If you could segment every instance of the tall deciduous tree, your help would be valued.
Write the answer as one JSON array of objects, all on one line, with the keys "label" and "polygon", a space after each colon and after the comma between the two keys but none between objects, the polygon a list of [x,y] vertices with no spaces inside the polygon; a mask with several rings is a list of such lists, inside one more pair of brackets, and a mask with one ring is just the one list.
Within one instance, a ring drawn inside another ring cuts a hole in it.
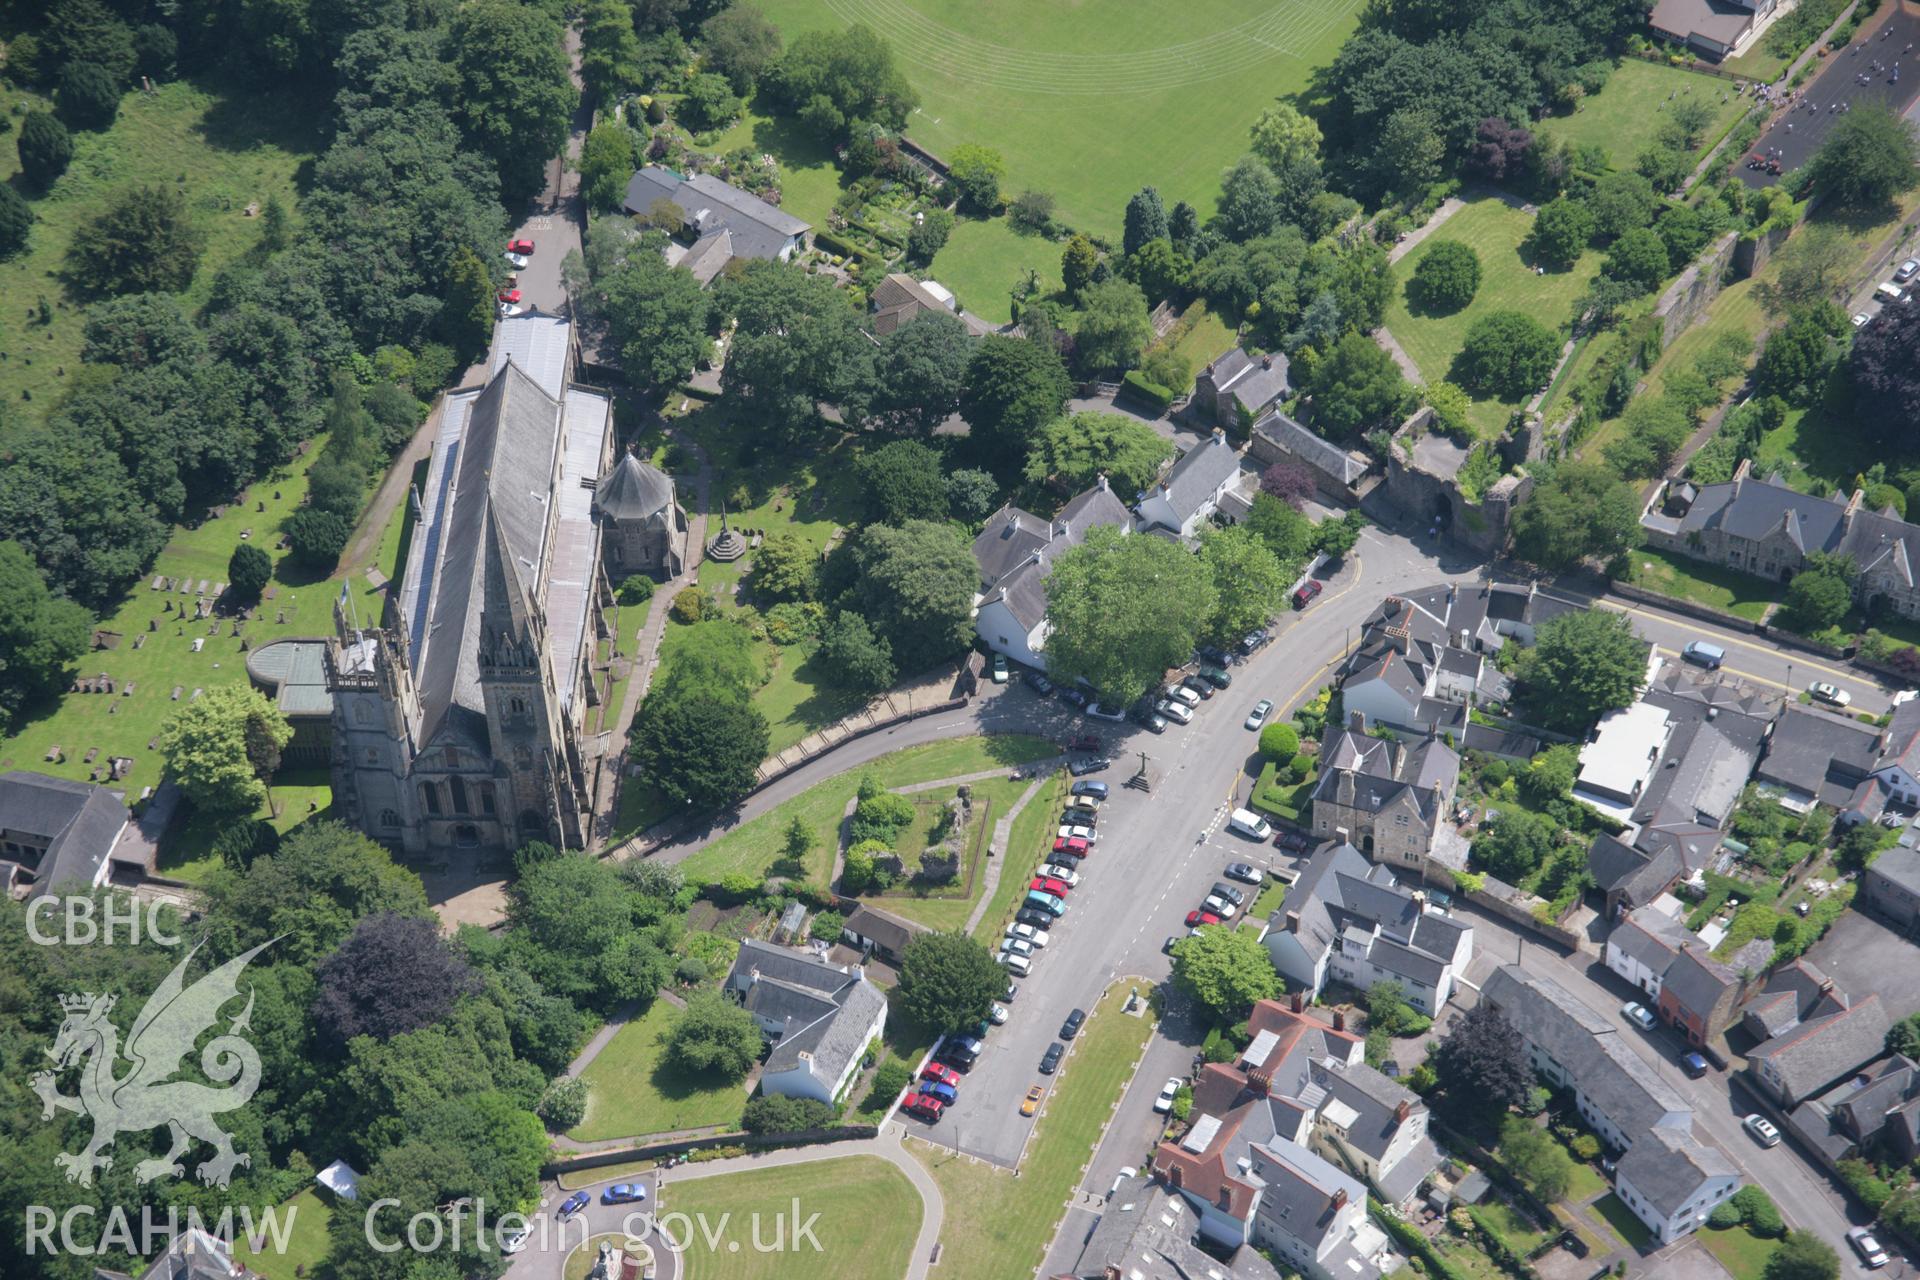
[{"label": "tall deciduous tree", "polygon": [[1176,942],[1173,952],[1172,978],[1176,987],[1207,1012],[1213,1023],[1228,1027],[1245,1020],[1258,1000],[1276,998],[1284,987],[1267,951],[1253,933],[1231,927],[1207,927]]},{"label": "tall deciduous tree", "polygon": [[431,919],[383,912],[363,917],[339,948],[320,962],[315,971],[317,991],[313,1011],[317,1027],[340,1044],[363,1034],[383,1040],[441,1021],[457,999],[478,989],[478,981],[465,960],[454,952]]},{"label": "tall deciduous tree", "polygon": [[1105,699],[1124,706],[1138,698],[1167,671],[1190,658],[1203,625],[1213,616],[1217,603],[1216,588],[1207,569],[1180,545],[1158,537],[1126,536],[1110,526],[1091,529],[1083,543],[1057,558],[1045,584],[1050,628],[1046,648],[1049,670],[1062,680],[1084,679]]},{"label": "tall deciduous tree", "polygon": [[873,409],[877,417],[902,427],[930,433],[958,410],[976,343],[957,316],[930,311],[878,339]]},{"label": "tall deciduous tree", "polygon": [[877,123],[893,131],[901,130],[918,103],[917,95],[894,62],[890,45],[870,27],[857,23],[841,32],[815,31],[796,36],[781,59],[768,70],[764,82],[773,99],[819,136],[832,141],[843,140],[853,121]]},{"label": "tall deciduous tree", "polygon": [[1140,288],[1129,280],[1117,278],[1090,286],[1081,294],[1081,318],[1075,334],[1077,356],[1088,371],[1125,371],[1137,363],[1142,348],[1153,332],[1146,300]]},{"label": "tall deciduous tree", "polygon": [[1001,185],[1005,175],[1005,163],[998,152],[978,144],[964,143],[955,148],[950,158],[949,177],[959,194],[962,203],[978,215],[989,216],[998,210],[1001,198]]},{"label": "tall deciduous tree", "polygon": [[30,232],[35,216],[29,204],[12,186],[2,186],[0,190],[0,261],[14,257],[27,247]]},{"label": "tall deciduous tree", "polygon": [[263,738],[283,748],[293,734],[284,716],[249,684],[218,685],[205,695],[176,710],[161,726],[157,740],[171,777],[194,804],[216,815],[242,815],[260,807],[267,798],[266,784],[249,753],[249,741]]},{"label": "tall deciduous tree", "polygon": [[1552,1204],[1564,1198],[1570,1186],[1573,1173],[1572,1159],[1564,1147],[1543,1129],[1524,1117],[1510,1116],[1501,1127],[1500,1154],[1513,1174],[1543,1203]]},{"label": "tall deciduous tree", "polygon": [[734,3],[706,20],[701,29],[707,65],[729,79],[735,93],[746,96],[764,71],[779,58],[782,46],[779,29],[766,18],[760,9],[749,3]]},{"label": "tall deciduous tree", "polygon": [[1211,576],[1215,590],[1216,605],[1206,624],[1205,635],[1217,643],[1236,641],[1283,609],[1295,566],[1283,565],[1259,535],[1241,525],[1206,529],[1201,535],[1200,563]]},{"label": "tall deciduous tree", "polygon": [[21,706],[29,700],[55,693],[63,686],[74,663],[88,651],[93,618],[81,605],[52,596],[33,561],[16,541],[0,542],[0,730],[4,728]]},{"label": "tall deciduous tree", "polygon": [[1874,439],[1891,445],[1920,420],[1920,306],[1911,303],[1883,308],[1868,324],[1856,332],[1846,368],[1855,392],[1855,404],[1862,427]]},{"label": "tall deciduous tree", "polygon": [[897,526],[911,519],[940,520],[946,515],[946,478],[940,454],[919,441],[894,441],[862,455],[855,464],[855,476],[865,497],[869,518]]},{"label": "tall deciduous tree", "polygon": [[712,352],[713,299],[687,269],[667,265],[661,251],[664,233],[651,232],[635,237],[610,218],[594,226],[589,261],[592,274],[590,304],[606,321],[610,338],[619,350],[628,376],[648,386],[673,386],[685,380]]},{"label": "tall deciduous tree", "polygon": [[1845,112],[1809,163],[1808,189],[1827,196],[1844,207],[1865,209],[1883,205],[1920,184],[1920,143],[1907,121],[1884,107],[1863,106],[1862,112]]},{"label": "tall deciduous tree", "polygon": [[1253,152],[1276,171],[1302,160],[1318,161],[1323,134],[1317,122],[1285,101],[1277,101],[1264,109],[1250,130],[1250,146]]},{"label": "tall deciduous tree", "polygon": [[1504,1014],[1490,1004],[1480,1003],[1459,1017],[1434,1050],[1434,1067],[1440,1086],[1451,1103],[1467,1111],[1496,1114],[1526,1099],[1532,1087],[1533,1074],[1520,1033]]},{"label": "tall deciduous tree", "polygon": [[209,884],[209,934],[221,953],[232,954],[277,937],[273,953],[284,961],[307,966],[339,947],[362,917],[381,912],[420,918],[430,917],[425,894],[417,874],[396,865],[387,849],[340,822],[309,821],[292,830],[271,854],[257,858],[242,872],[222,869]]},{"label": "tall deciduous tree", "polygon": [[1538,627],[1534,645],[1522,657],[1522,677],[1528,709],[1542,727],[1581,735],[1606,712],[1629,705],[1645,673],[1647,646],[1635,633],[1629,619],[1623,614],[1597,608],[1559,615]]},{"label": "tall deciduous tree", "polygon": [[510,204],[540,191],[548,162],[562,150],[577,97],[558,25],[542,8],[497,0],[478,0],[457,10],[450,29],[451,58],[459,80],[457,117],[465,134],[496,166],[503,196]]},{"label": "tall deciduous tree", "polygon": [[765,716],[735,691],[701,687],[650,690],[642,704],[631,735],[632,754],[654,784],[671,800],[698,812],[730,806],[751,790],[757,779],[758,768],[768,751],[769,729]]},{"label": "tall deciduous tree", "polygon": [[192,225],[183,195],[167,187],[143,186],[126,190],[111,199],[105,208],[77,229],[68,248],[67,269],[85,288],[103,294],[143,292],[175,292],[185,289],[194,277],[202,247],[202,239]]},{"label": "tall deciduous tree", "polygon": [[723,389],[786,434],[796,434],[818,423],[818,403],[832,403],[855,419],[864,412],[872,387],[874,351],[846,294],[827,277],[809,275],[800,266],[774,261],[755,261],[738,276],[727,278],[719,291],[717,306],[736,319],[736,334],[722,377]]},{"label": "tall deciduous tree", "polygon": [[1054,420],[1039,432],[1027,455],[1025,474],[1027,481],[1037,484],[1054,478],[1077,492],[1092,484],[1103,473],[1123,502],[1150,486],[1173,451],[1172,446],[1148,425],[1127,415],[1086,410]]},{"label": "tall deciduous tree", "polygon": [[[1481,316],[1469,327],[1450,377],[1473,395],[1510,401],[1526,398],[1545,382],[1559,356],[1560,343],[1556,335],[1528,313],[1504,309]],[[1665,254],[1656,237],[1654,244],[1664,269]]]},{"label": "tall deciduous tree", "polygon": [[973,455],[999,475],[1008,476],[1022,463],[1037,432],[1059,414],[1073,387],[1057,352],[1028,340],[995,334],[982,338],[970,361],[959,410],[972,429]]},{"label": "tall deciduous tree", "polygon": [[1523,247],[1532,258],[1559,269],[1568,269],[1579,257],[1595,233],[1595,219],[1584,203],[1562,196],[1541,207]]},{"label": "tall deciduous tree", "polygon": [[1308,380],[1316,423],[1327,435],[1352,437],[1394,421],[1411,402],[1411,389],[1390,356],[1362,333],[1349,331],[1313,365]]},{"label": "tall deciduous tree", "polygon": [[763,1050],[763,1038],[752,1013],[715,991],[704,991],[693,996],[666,1036],[666,1060],[679,1069],[698,1077],[730,1081],[742,1079]]},{"label": "tall deciduous tree", "polygon": [[1567,568],[1590,556],[1606,562],[1629,548],[1638,532],[1638,503],[1634,491],[1609,469],[1596,463],[1564,462],[1538,483],[1528,501],[1515,510],[1514,541],[1516,553],[1532,564],[1551,569]]},{"label": "tall deciduous tree", "polygon": [[1006,975],[986,946],[959,930],[919,934],[908,943],[902,958],[898,991],[904,1010],[919,1025],[939,1033],[959,1032],[986,1017],[993,1002],[1005,991]]},{"label": "tall deciduous tree", "polygon": [[594,126],[583,142],[579,164],[582,195],[591,209],[598,212],[610,212],[621,207],[628,182],[640,162],[636,134],[625,123],[608,117]]},{"label": "tall deciduous tree", "polygon": [[852,580],[848,601],[863,615],[874,632],[888,641],[896,667],[909,675],[960,654],[972,639],[972,599],[978,578],[978,568],[965,535],[952,526],[925,520],[910,520],[899,526],[869,526],[845,552]]}]

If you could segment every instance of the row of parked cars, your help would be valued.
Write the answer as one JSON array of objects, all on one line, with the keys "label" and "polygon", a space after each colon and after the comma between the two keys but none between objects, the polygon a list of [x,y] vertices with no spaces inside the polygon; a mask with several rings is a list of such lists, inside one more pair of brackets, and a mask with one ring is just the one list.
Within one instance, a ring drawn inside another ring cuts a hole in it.
[{"label": "row of parked cars", "polygon": [[964,1034],[946,1036],[921,1069],[913,1091],[902,1105],[904,1113],[930,1123],[937,1123],[949,1108],[957,1105],[962,1078],[971,1071],[985,1047],[985,1038],[993,1026],[1002,1025],[1010,1018],[1009,1005],[1017,995],[1018,987],[1010,981],[1003,999],[990,1005],[989,1015]]}]

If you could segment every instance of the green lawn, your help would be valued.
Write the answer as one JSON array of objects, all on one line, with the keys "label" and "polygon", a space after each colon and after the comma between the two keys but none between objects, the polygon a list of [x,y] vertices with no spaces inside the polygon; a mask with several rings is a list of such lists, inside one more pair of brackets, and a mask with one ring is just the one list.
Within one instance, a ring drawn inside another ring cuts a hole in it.
[{"label": "green lawn", "polygon": [[1730,94],[1732,86],[1726,81],[1671,66],[1627,58],[1615,68],[1601,92],[1585,99],[1572,115],[1551,117],[1538,123],[1537,131],[1565,141],[1577,148],[1590,145],[1604,149],[1615,169],[1631,169],[1640,150],[1654,144],[1661,128],[1667,121],[1670,101],[1678,101],[1677,95],[1703,101],[1716,110],[1714,121],[1702,135],[1702,145],[1712,145],[1742,112],[1747,101]]},{"label": "green lawn", "polygon": [[1739,1278],[1763,1276],[1768,1261],[1777,1246],[1777,1241],[1756,1236],[1743,1226],[1730,1229],[1707,1228],[1698,1232],[1698,1237],[1705,1246],[1728,1270],[1732,1276]]},{"label": "green lawn", "polygon": [[907,1148],[927,1165],[942,1190],[945,1208],[943,1236],[950,1244],[941,1261],[942,1280],[1001,1280],[1030,1273],[1040,1264],[1070,1195],[1152,1030],[1152,1016],[1134,1017],[1120,1013],[1132,983],[1122,978],[1100,999],[1052,1085],[1017,1178],[992,1166],[957,1157],[939,1145],[946,1135],[937,1132],[930,1142],[910,1141]]},{"label": "green lawn", "polygon": [[1792,407],[1782,425],[1763,436],[1753,460],[1752,474],[1764,477],[1778,471],[1786,483],[1804,492],[1828,495],[1836,488],[1850,493],[1856,478],[1876,462],[1889,459],[1850,425],[1848,414],[1818,403],[1810,408]]},{"label": "green lawn", "polygon": [[[329,816],[332,797],[329,771],[324,768],[285,770],[275,776],[270,792],[270,802],[252,816],[267,820],[283,836],[302,822]],[[164,876],[196,884],[203,883],[213,870],[225,863],[213,850],[213,843],[230,819],[195,812],[175,830],[160,852],[157,870]]]},{"label": "green lawn", "polygon": [[1606,1190],[1608,1185],[1604,1178],[1593,1165],[1576,1157],[1569,1150],[1568,1154],[1572,1162],[1572,1169],[1566,1201],[1572,1203],[1582,1203]]},{"label": "green lawn", "polygon": [[[217,274],[259,242],[260,221],[243,215],[248,204],[277,197],[290,216],[295,213],[295,173],[326,136],[321,118],[288,94],[215,94],[183,81],[160,86],[151,96],[136,92],[124,96],[115,124],[104,132],[74,132],[74,157],[68,170],[45,195],[16,184],[37,215],[26,252],[0,264],[0,291],[13,303],[0,323],[0,348],[9,354],[0,364],[0,399],[18,407],[29,392],[36,405],[57,399],[64,377],[78,370],[85,302],[68,294],[58,278],[73,232],[119,190],[139,184],[163,185],[182,192],[205,248],[194,281],[180,299],[191,311],[206,302]],[[15,133],[0,146],[0,182],[12,181],[19,171]],[[25,311],[43,296],[53,306],[51,324],[27,320]],[[6,106],[47,107],[44,101],[10,88]]]},{"label": "green lawn", "polygon": [[1063,0],[850,0],[768,0],[761,6],[790,44],[802,32],[864,22],[886,38],[922,101],[906,126],[910,138],[943,157],[967,141],[993,148],[1006,158],[1005,190],[1043,189],[1057,196],[1059,218],[1081,229],[1118,238],[1125,202],[1142,184],[1155,184],[1168,205],[1183,199],[1210,213],[1221,173],[1245,152],[1248,129],[1270,99],[1305,92],[1314,71],[1328,62],[1353,29],[1361,6],[1351,0],[1195,0],[1176,6],[1148,4],[1089,5]]},{"label": "green lawn", "polygon": [[1648,1228],[1616,1194],[1610,1193],[1593,1204],[1592,1209],[1622,1244],[1637,1250],[1647,1248],[1652,1242],[1652,1235]]},{"label": "green lawn", "polygon": [[839,169],[829,148],[791,119],[769,117],[749,110],[718,138],[699,150],[717,156],[746,146],[777,158],[781,208],[823,229],[842,189]]},{"label": "green lawn", "polygon": [[[939,930],[962,929],[984,890],[986,873],[990,860],[987,854],[993,828],[1025,791],[1029,783],[998,779],[971,784],[976,825],[968,840],[968,851],[977,850],[976,867],[970,886],[964,864],[959,878],[940,893],[914,894],[910,891],[889,895],[874,901],[889,911]],[[949,787],[926,793],[915,793],[917,822],[898,846],[911,867],[924,846],[925,827],[937,811],[923,802],[930,797],[944,801],[955,793]],[[1027,877],[1003,875],[1002,880],[1014,879],[1024,884]],[[1027,812],[1022,811],[1021,820],[1030,821]]]},{"label": "green lawn", "polygon": [[1762,621],[1769,606],[1780,598],[1780,585],[1721,566],[1646,546],[1631,552],[1632,582],[1645,588],[1730,612],[1749,621]]},{"label": "green lawn", "polygon": [[329,1245],[328,1235],[332,1214],[331,1207],[314,1188],[301,1192],[272,1210],[288,1226],[283,1245],[269,1232],[262,1230],[257,1238],[261,1247],[258,1251],[250,1246],[253,1242],[242,1236],[235,1239],[234,1260],[270,1280],[298,1280],[315,1274],[327,1256]]},{"label": "green lawn", "polygon": [[[1238,340],[1237,329],[1202,300],[1188,306],[1175,331],[1181,334],[1175,344],[1175,351],[1188,359],[1195,373],[1236,345]],[[1188,388],[1175,388],[1182,392]]]},{"label": "green lawn", "polygon": [[[1498,310],[1520,310],[1559,330],[1570,320],[1573,305],[1599,270],[1600,254],[1585,253],[1571,270],[1536,275],[1519,248],[1531,228],[1532,217],[1498,199],[1489,197],[1475,200],[1431,233],[1429,237],[1392,267],[1397,288],[1386,313],[1386,326],[1418,366],[1426,382],[1445,380],[1470,326],[1477,318]],[[1404,286],[1433,244],[1448,240],[1464,243],[1477,253],[1484,273],[1477,294],[1465,308],[1448,315],[1416,314],[1410,309]],[[1519,402],[1475,401],[1471,417],[1476,431],[1489,438],[1498,435]]]},{"label": "green lawn", "polygon": [[1257,923],[1263,921],[1276,909],[1281,905],[1285,897],[1286,885],[1276,877],[1269,876],[1243,915],[1244,920]]},{"label": "green lawn", "polygon": [[1039,236],[1016,231],[1005,218],[959,218],[948,241],[930,265],[928,274],[954,294],[961,308],[995,325],[1011,321],[1011,292],[1025,281],[1029,270],[1037,272],[1043,289],[1051,293],[1060,289],[1062,244]]},{"label": "green lawn", "polygon": [[589,1087],[588,1107],[583,1122],[568,1134],[577,1141],[595,1141],[713,1126],[733,1126],[738,1122],[747,1097],[743,1083],[717,1083],[689,1077],[665,1065],[663,1040],[680,1011],[665,999],[657,999],[641,1017],[624,1025],[581,1074]]},{"label": "green lawn", "polygon": [[[378,618],[382,599],[355,566],[331,578],[317,579],[273,550],[281,522],[305,497],[307,469],[320,457],[325,436],[314,438],[306,454],[254,484],[242,500],[194,528],[179,528],[147,574],[98,626],[120,637],[115,647],[92,651],[77,664],[76,679],[107,675],[116,681],[115,694],[67,693],[55,701],[26,708],[10,736],[0,740],[0,769],[23,768],[83,781],[115,755],[133,759],[132,770],[118,785],[131,801],[161,780],[162,760],[147,744],[170,714],[192,698],[193,690],[246,680],[242,639],[256,647],[283,637],[327,637],[333,632],[332,606],[346,584],[361,618]],[[275,559],[274,599],[264,601],[239,638],[232,635],[232,618],[220,617],[218,635],[208,633],[213,620],[190,621],[198,595],[149,590],[156,576],[216,584],[225,580],[228,558],[246,533]],[[62,762],[44,759],[55,744],[63,749]],[[100,748],[93,765],[84,762],[86,751]],[[181,621],[177,610],[184,605],[190,620]],[[170,696],[177,685],[182,691],[179,704]]]},{"label": "green lawn", "polygon": [[1055,753],[1054,745],[1034,737],[1008,736],[961,738],[904,749],[821,783],[728,833],[680,864],[690,882],[714,881],[734,871],[763,874],[780,855],[786,828],[795,816],[801,817],[816,835],[815,847],[807,860],[807,879],[823,885],[828,879],[837,847],[839,827],[847,802],[856,794],[861,773],[871,771],[883,786],[893,787],[973,773],[1021,763]]},{"label": "green lawn", "polygon": [[[711,1243],[696,1228],[683,1258],[687,1280],[893,1280],[906,1272],[923,1214],[919,1194],[904,1174],[880,1157],[859,1156],[684,1180],[683,1174],[670,1181],[664,1198],[669,1230],[678,1225],[671,1215],[686,1214],[719,1234]],[[775,1246],[783,1223],[787,1234],[816,1214],[810,1229],[820,1248],[786,1235],[784,1247]],[[951,1258],[971,1247],[970,1243],[948,1253]]]},{"label": "green lawn", "polygon": [[992,898],[974,932],[976,938],[989,943],[1002,936],[1024,895],[1031,871],[1039,866],[1055,835],[1067,786],[1064,774],[1055,773],[1022,811],[1011,829],[1003,868]]},{"label": "green lawn", "polygon": [[1531,1217],[1503,1200],[1489,1199],[1479,1206],[1480,1211],[1518,1253],[1525,1255],[1556,1232],[1539,1226]]}]

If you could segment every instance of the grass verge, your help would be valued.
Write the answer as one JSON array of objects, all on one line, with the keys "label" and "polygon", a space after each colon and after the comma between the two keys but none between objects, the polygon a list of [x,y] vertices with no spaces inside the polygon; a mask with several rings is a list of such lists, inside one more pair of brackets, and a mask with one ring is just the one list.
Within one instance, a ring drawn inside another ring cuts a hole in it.
[{"label": "grass verge", "polygon": [[[894,1280],[906,1272],[924,1211],[917,1190],[904,1174],[880,1157],[859,1156],[690,1179],[677,1174],[667,1193],[668,1214],[686,1214],[710,1223],[727,1223],[719,1240],[709,1245],[696,1230],[683,1256],[687,1280]],[[783,1223],[789,1231],[815,1216],[810,1228],[819,1248],[792,1238],[784,1249],[770,1247]]]},{"label": "grass verge", "polygon": [[567,1135],[578,1141],[597,1141],[738,1123],[747,1097],[743,1083],[716,1084],[687,1076],[664,1063],[664,1039],[679,1011],[665,999],[656,999],[644,1015],[624,1025],[581,1073],[590,1090],[585,1119]]}]

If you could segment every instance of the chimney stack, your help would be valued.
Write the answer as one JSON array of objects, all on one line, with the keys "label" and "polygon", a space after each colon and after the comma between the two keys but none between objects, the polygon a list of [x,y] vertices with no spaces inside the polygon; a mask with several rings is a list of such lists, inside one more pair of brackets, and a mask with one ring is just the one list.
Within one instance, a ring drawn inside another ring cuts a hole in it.
[{"label": "chimney stack", "polygon": [[1365,712],[1358,710],[1348,710],[1348,727],[1351,732],[1364,734],[1366,727],[1366,721]]},{"label": "chimney stack", "polygon": [[1331,1207],[1336,1212],[1343,1208],[1347,1201],[1347,1191],[1343,1188],[1337,1188],[1334,1192],[1331,1201]]},{"label": "chimney stack", "polygon": [[[1300,924],[1300,917],[1297,910],[1288,910],[1285,915],[1285,921],[1288,932],[1297,932]],[[1294,1011],[1298,1012],[1300,1008],[1300,994],[1296,992],[1294,996]]]},{"label": "chimney stack", "polygon": [[[1290,1008],[1293,1013],[1301,1015],[1304,1011],[1304,993],[1295,991],[1290,998]],[[1289,923],[1297,926],[1297,913],[1289,913]]]},{"label": "chimney stack", "polygon": [[1333,1014],[1333,1029],[1337,1032],[1345,1032],[1346,1028],[1346,1017],[1344,1011],[1336,1009]]}]

